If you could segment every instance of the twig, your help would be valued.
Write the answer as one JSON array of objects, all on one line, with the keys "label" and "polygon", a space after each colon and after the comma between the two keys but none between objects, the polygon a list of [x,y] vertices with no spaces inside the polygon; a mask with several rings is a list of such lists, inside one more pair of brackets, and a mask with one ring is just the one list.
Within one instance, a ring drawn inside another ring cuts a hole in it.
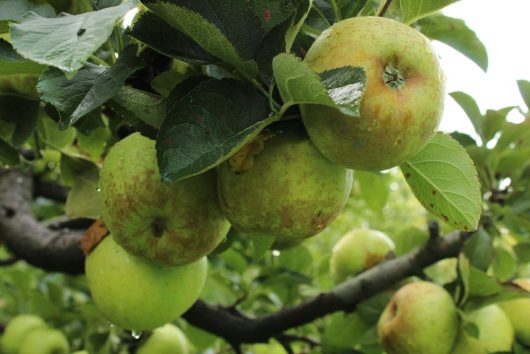
[{"label": "twig", "polygon": [[384,4],[377,15],[377,16],[381,17],[385,17],[384,16],[390,6],[392,2],[392,0],[385,0],[385,2]]}]

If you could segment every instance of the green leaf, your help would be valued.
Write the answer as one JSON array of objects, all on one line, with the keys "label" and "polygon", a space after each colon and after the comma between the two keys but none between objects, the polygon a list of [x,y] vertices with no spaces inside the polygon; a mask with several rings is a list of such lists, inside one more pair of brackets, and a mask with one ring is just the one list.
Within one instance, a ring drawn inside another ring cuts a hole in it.
[{"label": "green leaf", "polygon": [[298,246],[293,248],[282,250],[278,258],[279,264],[288,269],[292,271],[304,274],[311,274],[313,258],[308,248],[302,244]]},{"label": "green leaf", "polygon": [[420,31],[428,37],[435,40],[442,42],[452,47],[463,54],[479,66],[482,70],[486,71],[488,67],[488,55],[485,47],[475,33],[467,26],[463,20],[449,17],[442,15],[435,15],[421,20],[418,24]]},{"label": "green leaf", "polygon": [[482,271],[486,271],[490,264],[493,259],[494,255],[493,240],[482,228],[472,236],[466,243],[463,250],[470,262],[470,264]]},{"label": "green leaf", "polygon": [[39,75],[47,67],[34,62],[33,62],[24,58],[17,53],[13,48],[11,44],[5,41],[0,39],[0,75],[27,74],[34,74]]},{"label": "green leaf", "polygon": [[514,246],[514,252],[516,253],[517,257],[521,262],[526,263],[530,262],[530,242],[520,242]]},{"label": "green leaf", "polygon": [[11,144],[15,147],[20,147],[32,136],[36,128],[39,114],[39,102],[37,101],[26,99],[22,97],[6,95],[4,96],[0,96],[0,121],[11,122],[15,124],[15,129],[11,136]]},{"label": "green leaf", "polygon": [[72,127],[65,130],[59,130],[57,123],[48,117],[40,117],[38,124],[38,129],[39,137],[45,144],[50,146],[58,150],[63,148],[72,144],[76,136],[76,129]]},{"label": "green leaf", "polygon": [[413,249],[426,243],[429,237],[428,233],[426,231],[416,227],[411,226],[406,228],[402,231],[397,233],[393,233],[389,235],[394,242],[395,246],[395,252],[396,256],[400,256],[405,254],[409,252]]},{"label": "green leaf", "polygon": [[388,176],[382,173],[374,172],[355,171],[355,176],[360,186],[361,195],[371,209],[376,212],[382,211],[387,202],[390,193],[389,180]]},{"label": "green leaf", "polygon": [[467,94],[463,92],[453,92],[449,94],[461,107],[465,112],[470,120],[477,134],[482,138],[483,134],[482,121],[483,117],[477,104],[473,98]]},{"label": "green leaf", "polygon": [[252,241],[253,256],[255,261],[256,261],[262,258],[267,251],[271,248],[275,240],[275,236],[263,235],[253,235],[251,239]]},{"label": "green leaf", "polygon": [[126,86],[125,87],[121,87],[108,103],[112,109],[118,113],[121,117],[132,125],[136,125],[138,121],[140,121],[155,128],[160,128],[166,116],[166,102],[163,97],[147,92]]},{"label": "green leaf", "polygon": [[97,190],[98,189],[99,173],[98,169],[95,167],[77,176],[75,181],[70,191],[69,191],[67,200],[65,204],[65,211],[67,216],[72,219],[75,218],[88,218],[97,219],[101,214],[101,207],[100,196]]},{"label": "green leaf", "polygon": [[[243,59],[244,54],[240,54],[234,45],[240,41],[231,41],[221,30],[224,24],[220,23],[218,28],[217,25],[208,20],[219,15],[224,19],[228,15],[232,15],[231,10],[240,15],[226,20],[226,25],[236,24],[240,26],[244,26],[245,22],[253,18],[247,14],[248,9],[241,8],[241,4],[230,10],[230,3],[221,2],[209,3],[205,0],[199,1],[195,1],[193,4],[187,3],[192,9],[185,8],[185,5],[179,6],[175,0],[171,2],[154,0],[143,2],[148,8],[172,26],[192,39],[208,52],[224,61],[240,71],[248,78],[252,78],[256,76],[258,70],[256,62],[250,59],[248,60]],[[202,6],[212,5],[212,17],[208,19],[195,11],[193,5]],[[242,43],[238,49],[241,51],[251,51],[250,47],[245,46],[251,43]],[[252,32],[256,30],[256,26],[249,26],[247,31]],[[237,31],[233,36],[239,36],[243,32]],[[224,10],[225,14],[219,14],[218,9]],[[247,39],[247,33],[242,37]],[[235,17],[239,20],[234,21]]]},{"label": "green leaf", "polygon": [[6,142],[4,140],[0,139],[0,166],[15,166],[19,164],[20,160],[19,156],[18,151]]},{"label": "green leaf", "polygon": [[2,0],[0,3],[0,33],[5,33],[9,31],[9,23],[12,21],[20,21],[27,12],[31,11],[45,17],[55,17],[55,11],[53,7],[48,4],[37,4],[31,1],[27,0]]},{"label": "green leaf", "polygon": [[56,67],[66,72],[71,73],[81,68],[90,55],[104,43],[111,34],[117,20],[123,16],[135,6],[135,1],[130,1],[121,5],[78,15],[49,18],[42,17],[34,13],[30,13],[24,16],[21,22],[17,24],[11,24],[11,38],[14,48],[23,56],[35,62]]},{"label": "green leaf", "polygon": [[516,259],[512,252],[500,247],[495,247],[495,254],[492,266],[493,274],[494,272],[495,277],[501,281],[506,281],[512,278],[515,273],[517,266]]},{"label": "green leaf", "polygon": [[368,0],[336,0],[339,10],[341,18],[344,19],[357,16],[358,14],[366,4]]},{"label": "green leaf", "polygon": [[[181,32],[176,29],[152,12],[147,12],[136,21],[132,30],[129,35],[146,44],[157,51],[167,56],[196,64],[204,64],[216,62],[216,58]],[[163,37],[159,33],[164,33]]]},{"label": "green leaf", "polygon": [[469,282],[469,293],[470,297],[485,297],[492,296],[498,294],[502,291],[502,287],[497,280],[476,268],[470,265]]},{"label": "green leaf", "polygon": [[518,80],[517,82],[520,93],[527,107],[527,109],[530,109],[530,81],[524,80]]},{"label": "green leaf", "polygon": [[[61,154],[60,159],[60,166],[61,176],[63,181],[65,185],[71,187],[75,185],[79,176],[89,172],[97,169],[93,162],[83,158],[72,157],[65,154]],[[96,191],[96,188],[93,190]]]},{"label": "green leaf", "polygon": [[403,16],[403,20],[406,24],[410,24],[415,22],[424,17],[431,15],[445,7],[449,5],[458,1],[459,0],[431,0],[427,1],[421,0],[399,0],[400,6]]},{"label": "green leaf", "polygon": [[269,109],[267,99],[251,87],[237,81],[228,79],[207,81],[198,85],[168,109],[167,116],[161,127],[157,140],[157,156],[162,178],[169,181],[173,181],[198,174],[221,163],[256,136],[265,126],[277,117],[269,116]]},{"label": "green leaf", "polygon": [[483,129],[484,141],[487,142],[493,139],[497,133],[501,130],[506,122],[506,118],[509,113],[516,107],[508,107],[498,110],[487,110],[483,118],[483,122],[482,127]]},{"label": "green leaf", "polygon": [[448,135],[439,133],[432,138],[427,146],[409,161],[400,166],[408,184],[419,201],[426,209],[453,227],[459,230],[476,230],[481,213],[481,201],[480,186],[475,168],[471,159],[464,148]]},{"label": "green leaf", "polygon": [[73,79],[69,80],[60,70],[53,68],[46,71],[42,76],[37,87],[41,95],[42,100],[51,104],[58,108],[61,113],[60,127],[64,129],[70,126],[89,113],[93,110],[100,106],[115,94],[130,75],[142,66],[141,60],[136,57],[137,46],[128,46],[120,54],[118,61],[112,67],[108,68],[98,66],[88,63],[83,67]]},{"label": "green leaf", "polygon": [[285,52],[290,52],[293,44],[310,11],[311,7],[313,3],[313,0],[294,0],[296,8],[295,13],[294,23],[290,26],[285,35]]},{"label": "green leaf", "polygon": [[360,343],[361,339],[370,328],[371,326],[356,313],[347,314],[342,312],[331,314],[329,321],[326,325],[322,337],[322,344],[325,346],[329,346],[339,348],[351,348]]},{"label": "green leaf", "polygon": [[323,72],[320,75],[314,72],[309,66],[294,55],[284,53],[276,56],[273,61],[273,66],[274,76],[284,103],[284,107],[288,107],[296,104],[316,104],[328,106],[339,110],[344,114],[355,117],[359,115],[359,109],[360,101],[365,89],[366,83],[366,77],[363,68],[344,67]]}]

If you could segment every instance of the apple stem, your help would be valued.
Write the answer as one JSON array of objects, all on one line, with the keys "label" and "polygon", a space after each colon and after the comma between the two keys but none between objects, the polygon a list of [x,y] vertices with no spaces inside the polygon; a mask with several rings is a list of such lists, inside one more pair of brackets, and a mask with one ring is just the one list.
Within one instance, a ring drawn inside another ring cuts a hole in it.
[{"label": "apple stem", "polygon": [[393,0],[383,0],[385,1],[383,6],[381,7],[380,5],[380,9],[377,15],[378,16],[383,18],[386,12],[390,6]]}]

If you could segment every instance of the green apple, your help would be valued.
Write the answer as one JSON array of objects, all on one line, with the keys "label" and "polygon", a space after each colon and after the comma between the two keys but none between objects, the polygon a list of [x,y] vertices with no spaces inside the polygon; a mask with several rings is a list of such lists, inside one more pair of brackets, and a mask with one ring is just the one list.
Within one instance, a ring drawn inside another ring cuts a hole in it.
[{"label": "green apple", "polygon": [[367,229],[355,229],[345,235],[335,244],[330,261],[330,273],[336,283],[339,283],[383,261],[389,252],[394,251],[395,247],[393,241],[386,235],[379,231]]},{"label": "green apple", "polygon": [[388,354],[417,354],[421,353],[436,354],[449,354],[457,336],[458,330],[458,322],[457,309],[449,293],[444,289],[436,284],[424,281],[409,283],[399,289],[394,295],[383,312],[378,323],[378,336]]},{"label": "green apple", "polygon": [[230,226],[221,211],[217,200],[216,175],[214,170],[173,183],[162,182],[157,163],[155,141],[136,133],[122,140],[113,146],[104,162],[100,178],[101,195],[103,203],[103,216],[105,223],[117,242],[129,252],[153,261],[169,265],[183,265],[197,260],[208,254],[225,238]]},{"label": "green apple", "polygon": [[220,167],[218,184],[220,204],[225,215],[235,228],[242,233],[252,235],[270,235],[276,237],[275,247],[282,248],[292,246],[309,237],[316,235],[334,220],[343,208],[350,194],[352,185],[352,171],[333,164],[323,157],[305,135],[292,131],[276,133],[265,132]]},{"label": "green apple", "polygon": [[179,328],[172,324],[167,324],[154,330],[150,337],[147,340],[138,350],[135,354],[189,354],[190,352],[189,344],[183,332]]},{"label": "green apple", "polygon": [[[530,298],[520,298],[516,299],[498,303],[505,312],[509,318],[515,330],[516,336],[519,341],[525,345],[530,346]],[[513,281],[522,288],[529,292],[530,292],[530,279],[518,279]]]},{"label": "green apple", "polygon": [[366,90],[360,104],[360,116],[356,118],[344,115],[329,107],[313,105],[302,105],[301,110],[303,121],[310,137],[320,151],[331,161],[350,168],[362,170],[382,170],[401,164],[421,150],[435,133],[442,116],[445,88],[445,78],[440,68],[439,61],[428,39],[411,27],[388,18],[376,17],[355,17],[338,22],[321,34],[308,51],[304,61],[318,73],[345,66],[363,67],[367,80]]},{"label": "green apple", "polygon": [[61,331],[48,327],[38,328],[31,331],[22,341],[18,354],[69,354],[70,350],[68,341],[64,334]]},{"label": "green apple", "polygon": [[511,352],[514,339],[514,329],[508,317],[498,305],[489,305],[473,312],[469,314],[467,320],[473,323],[478,327],[479,333],[478,338],[474,338],[462,328],[456,343],[451,353],[454,354],[485,354],[499,352]]},{"label": "green apple", "polygon": [[207,262],[205,257],[192,263],[180,266],[170,266],[157,264],[128,253],[114,241],[113,236],[109,235],[95,247],[86,259],[85,271],[89,287],[93,298],[98,308],[109,321],[123,328],[136,331],[152,330],[175,319],[185,312],[197,299],[204,285],[207,271]]},{"label": "green apple", "polygon": [[23,314],[15,317],[8,323],[1,340],[1,352],[5,354],[17,354],[23,338],[36,328],[46,327],[46,323],[38,316],[27,314]]}]

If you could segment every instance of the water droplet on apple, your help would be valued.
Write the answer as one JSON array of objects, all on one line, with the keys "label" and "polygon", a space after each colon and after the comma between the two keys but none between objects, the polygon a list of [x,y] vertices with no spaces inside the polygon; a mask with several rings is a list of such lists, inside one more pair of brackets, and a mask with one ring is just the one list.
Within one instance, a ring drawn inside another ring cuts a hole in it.
[{"label": "water droplet on apple", "polygon": [[143,332],[138,332],[133,330],[131,333],[131,335],[134,339],[138,340],[141,337],[142,333]]}]

